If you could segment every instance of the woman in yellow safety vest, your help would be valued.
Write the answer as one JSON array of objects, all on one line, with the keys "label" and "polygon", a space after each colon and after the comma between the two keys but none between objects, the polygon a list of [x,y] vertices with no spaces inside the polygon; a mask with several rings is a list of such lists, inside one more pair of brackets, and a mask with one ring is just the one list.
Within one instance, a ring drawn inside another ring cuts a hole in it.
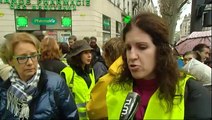
[{"label": "woman in yellow safety vest", "polygon": [[72,50],[67,58],[67,61],[69,65],[61,71],[61,75],[66,79],[66,82],[69,88],[72,92],[74,96],[75,100],[78,110],[80,118],[81,119],[87,119],[86,106],[86,105],[90,98],[90,93],[95,84],[95,79],[93,70],[90,68],[90,64],[92,57],[91,52],[92,48],[89,45],[85,40],[77,40],[73,46],[73,50]]},{"label": "woman in yellow safety vest", "polygon": [[122,70],[119,77],[113,80],[111,84],[107,87],[106,102],[107,109],[108,113],[108,119],[119,119],[122,112],[122,118],[128,111],[127,106],[134,104],[125,100],[129,92],[133,91],[137,93],[141,98],[138,104],[135,114],[132,113],[135,119],[141,120],[142,119],[205,119],[203,118],[210,119],[211,117],[211,104],[209,95],[209,91],[196,81],[192,77],[187,75],[183,76],[180,76],[178,67],[175,59],[173,55],[172,50],[169,44],[169,36],[168,27],[164,20],[160,17],[155,14],[151,13],[141,13],[130,21],[123,30],[123,38],[125,45],[125,51],[123,55],[123,61]]},{"label": "woman in yellow safety vest", "polygon": [[107,66],[109,67],[108,72],[108,73],[100,78],[91,92],[91,98],[89,102],[88,102],[86,106],[88,115],[89,118],[94,119],[103,119],[107,117],[106,100],[107,87],[108,85],[113,79],[115,77],[120,74],[121,69],[122,59],[121,54],[123,53],[124,49],[124,43],[122,39],[117,37],[115,37],[110,39],[105,42],[102,48],[103,52],[103,57]]}]

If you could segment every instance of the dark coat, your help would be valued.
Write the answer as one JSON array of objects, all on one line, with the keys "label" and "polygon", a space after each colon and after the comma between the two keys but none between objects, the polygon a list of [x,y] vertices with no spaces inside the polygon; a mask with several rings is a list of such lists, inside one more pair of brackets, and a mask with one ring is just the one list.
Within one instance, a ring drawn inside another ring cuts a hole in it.
[{"label": "dark coat", "polygon": [[[40,80],[38,84],[38,91],[29,104],[30,112],[30,118],[28,119],[39,120],[62,119],[71,119],[71,120],[75,119],[79,119],[78,114],[77,108],[72,95],[69,91],[69,90],[64,80],[64,79],[57,74],[49,71],[46,71],[42,69],[41,71],[41,75]],[[7,97],[6,96],[7,90],[11,85],[11,84],[10,80],[4,81],[0,78],[0,119],[17,120],[19,119],[13,115],[10,111],[6,110],[7,101]]]},{"label": "dark coat", "polygon": [[108,70],[106,65],[102,62],[101,61],[97,61],[93,66],[95,78],[96,83],[98,81],[100,77],[104,76],[107,72],[107,70]]},{"label": "dark coat", "polygon": [[58,73],[59,75],[60,73],[66,66],[62,61],[58,60],[44,60],[46,61],[41,61],[39,62],[41,66],[42,67],[47,70]]},{"label": "dark coat", "polygon": [[204,120],[210,120],[212,119],[211,108],[211,92],[206,88],[201,85],[198,81],[191,79],[189,79],[186,84],[185,99],[185,114],[184,118],[187,119]]},{"label": "dark coat", "polygon": [[93,59],[96,59],[96,57],[101,56],[101,52],[99,47],[96,45],[95,47],[91,47],[94,49],[90,52],[92,52],[92,55]]},{"label": "dark coat", "polygon": [[92,65],[94,70],[95,79],[96,83],[99,79],[99,78],[106,74],[108,69],[102,56],[97,56],[99,57],[96,57],[93,61]]}]

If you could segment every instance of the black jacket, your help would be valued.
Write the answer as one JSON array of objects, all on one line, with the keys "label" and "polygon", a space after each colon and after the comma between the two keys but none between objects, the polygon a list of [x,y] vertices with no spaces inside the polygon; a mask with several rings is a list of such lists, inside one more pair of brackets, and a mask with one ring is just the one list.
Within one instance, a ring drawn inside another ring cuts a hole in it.
[{"label": "black jacket", "polygon": [[60,73],[66,66],[62,61],[58,60],[44,60],[46,61],[41,61],[39,62],[41,66],[42,67],[47,70],[60,74]]},{"label": "black jacket", "polygon": [[207,119],[212,119],[211,106],[211,92],[206,88],[202,86],[199,82],[192,79],[189,79],[186,84],[185,99],[185,119],[196,119],[194,120],[202,119],[200,120]]}]

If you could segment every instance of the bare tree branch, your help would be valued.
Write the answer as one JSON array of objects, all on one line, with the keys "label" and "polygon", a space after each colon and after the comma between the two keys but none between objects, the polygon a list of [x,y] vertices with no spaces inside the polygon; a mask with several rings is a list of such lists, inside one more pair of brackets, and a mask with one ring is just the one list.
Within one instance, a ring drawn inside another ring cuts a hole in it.
[{"label": "bare tree branch", "polygon": [[158,0],[158,3],[160,8],[160,12],[162,16],[166,21],[169,27],[170,31],[170,43],[173,43],[174,39],[174,35],[176,26],[177,25],[177,21],[179,18],[182,12],[181,10],[183,7],[189,0]]},{"label": "bare tree branch", "polygon": [[177,10],[179,13],[180,11],[184,5],[188,2],[188,0],[184,0],[180,5]]}]

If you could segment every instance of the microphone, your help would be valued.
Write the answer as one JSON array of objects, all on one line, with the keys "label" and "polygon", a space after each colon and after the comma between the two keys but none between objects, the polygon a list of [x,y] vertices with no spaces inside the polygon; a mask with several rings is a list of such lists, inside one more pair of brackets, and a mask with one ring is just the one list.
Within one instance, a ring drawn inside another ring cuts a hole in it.
[{"label": "microphone", "polygon": [[121,112],[120,116],[120,120],[129,120],[133,118],[137,110],[138,106],[140,102],[140,98],[141,99],[139,95],[135,92],[129,92],[126,98],[123,106]]}]

